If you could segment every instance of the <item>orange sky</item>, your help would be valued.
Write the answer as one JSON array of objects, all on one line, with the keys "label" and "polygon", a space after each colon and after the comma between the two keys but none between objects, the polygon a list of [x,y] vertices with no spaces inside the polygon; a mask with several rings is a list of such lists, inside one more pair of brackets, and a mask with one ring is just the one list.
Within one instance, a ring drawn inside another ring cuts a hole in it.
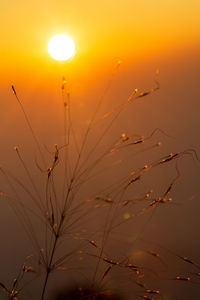
[{"label": "orange sky", "polygon": [[[13,98],[10,87],[13,83],[22,98],[30,106],[34,117],[39,119],[38,110],[39,105],[42,116],[48,104],[48,110],[53,115],[59,106],[61,78],[64,74],[70,81],[70,90],[74,103],[82,105],[101,94],[115,67],[118,60],[122,61],[120,70],[109,96],[110,102],[127,97],[133,88],[147,89],[152,87],[155,70],[160,68],[161,98],[166,98],[167,108],[162,107],[165,101],[159,102],[156,107],[162,117],[166,109],[170,115],[172,106],[178,110],[183,108],[179,103],[186,103],[187,109],[184,109],[183,119],[194,120],[193,111],[194,106],[188,100],[192,92],[193,103],[197,103],[199,70],[200,52],[200,24],[199,20],[200,4],[199,0],[184,1],[164,0],[139,0],[95,1],[87,0],[83,1],[47,0],[30,2],[23,0],[3,1],[0,14],[0,33],[1,37],[0,56],[1,70],[0,74],[2,121],[5,114],[16,114],[16,108],[9,106]],[[76,54],[74,58],[66,62],[58,62],[50,57],[47,50],[48,40],[55,34],[61,32],[66,33],[74,39],[76,46]],[[155,128],[159,125],[155,122]],[[188,111],[192,111],[189,116]]]},{"label": "orange sky", "polygon": [[[85,69],[102,71],[108,64],[113,65],[119,59],[128,64],[133,61],[148,60],[150,56],[159,56],[166,53],[183,50],[188,47],[195,48],[199,46],[200,34],[200,24],[199,20],[200,6],[199,0],[184,1],[162,0],[142,0],[138,1],[128,0],[108,1],[104,0],[100,1],[85,0],[73,1],[37,0],[33,2],[22,0],[15,0],[11,1],[4,1],[1,7],[1,25],[0,29],[1,41],[1,81],[7,82],[11,76],[24,81],[30,73],[33,80],[41,76],[42,82],[48,73],[49,78],[60,73],[67,66],[68,71],[74,73],[84,73]],[[77,53],[75,58],[69,63],[65,63],[63,69],[59,63],[52,60],[47,53],[47,42],[54,33],[64,32],[70,35],[76,43]]]}]

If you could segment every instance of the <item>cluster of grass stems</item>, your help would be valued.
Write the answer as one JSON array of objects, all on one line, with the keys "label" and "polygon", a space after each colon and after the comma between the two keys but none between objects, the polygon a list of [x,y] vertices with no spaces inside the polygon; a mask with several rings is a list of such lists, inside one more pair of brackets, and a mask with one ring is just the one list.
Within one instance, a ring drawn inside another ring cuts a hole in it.
[{"label": "cluster of grass stems", "polygon": [[[60,270],[68,272],[75,270],[81,271],[78,266],[71,266],[74,257],[85,257],[93,260],[93,267],[91,279],[91,289],[96,286],[103,287],[113,270],[122,270],[131,276],[133,285],[139,290],[135,297],[137,299],[164,299],[162,293],[158,288],[149,287],[145,282],[145,272],[151,272],[148,267],[136,264],[128,255],[120,256],[112,253],[112,247],[108,246],[112,239],[112,233],[125,224],[129,224],[137,218],[163,205],[173,203],[171,192],[180,177],[178,163],[179,159],[189,155],[198,160],[196,153],[192,148],[173,153],[169,153],[136,169],[131,169],[120,177],[121,160],[123,161],[126,149],[134,149],[138,147],[138,153],[142,144],[147,145],[155,136],[166,135],[161,129],[157,128],[147,136],[130,135],[120,131],[117,139],[108,143],[105,137],[114,126],[122,112],[129,106],[134,105],[134,101],[142,101],[149,95],[155,92],[160,88],[157,78],[155,78],[155,86],[148,91],[139,91],[135,88],[128,98],[110,111],[99,117],[99,113],[119,67],[119,63],[114,73],[97,105],[92,117],[89,122],[81,141],[77,137],[73,124],[71,112],[70,94],[67,88],[67,83],[64,77],[61,88],[64,114],[64,140],[62,145],[54,145],[54,150],[50,153],[52,161],[48,161],[39,142],[16,89],[12,86],[13,93],[20,106],[37,149],[38,157],[35,163],[45,183],[43,191],[39,190],[25,161],[19,147],[15,147],[16,153],[30,183],[30,187],[26,185],[17,177],[1,167],[1,172],[6,179],[10,188],[14,195],[12,206],[34,248],[36,255],[28,257],[10,287],[0,283],[2,289],[9,298],[15,300],[20,299],[24,292],[23,280],[27,273],[37,276],[43,274],[42,288],[37,300],[48,299],[47,289],[50,275],[54,272]],[[143,191],[142,195],[133,197],[134,188],[144,177],[155,169],[169,164],[174,164],[175,174],[159,196],[153,190]],[[115,167],[116,180],[115,178],[100,190],[101,182],[97,182],[98,193],[81,197],[81,193],[86,190],[85,185],[96,177],[102,172],[103,175]],[[41,242],[34,225],[35,218],[39,220],[43,226],[45,236]],[[177,256],[182,261],[196,268],[196,281],[200,273],[200,267],[187,257]],[[98,125],[105,124],[95,142],[89,143],[93,132]],[[173,276],[174,280],[186,282],[191,280],[191,276],[177,274]],[[147,254],[162,263],[162,258],[160,253],[148,250]],[[161,146],[161,142],[158,140],[143,150],[154,150]],[[29,201],[28,205],[24,204],[22,197],[18,192],[18,188],[22,189]],[[116,156],[119,162],[108,165],[103,161]],[[58,191],[56,177],[63,178]],[[37,263],[35,267],[30,263],[34,258]],[[10,195],[4,194],[0,195],[11,199]],[[89,299],[98,299],[93,294]],[[99,147],[103,144],[103,150],[99,152]],[[90,231],[84,230],[88,224]],[[125,213],[128,209],[129,213]]]}]

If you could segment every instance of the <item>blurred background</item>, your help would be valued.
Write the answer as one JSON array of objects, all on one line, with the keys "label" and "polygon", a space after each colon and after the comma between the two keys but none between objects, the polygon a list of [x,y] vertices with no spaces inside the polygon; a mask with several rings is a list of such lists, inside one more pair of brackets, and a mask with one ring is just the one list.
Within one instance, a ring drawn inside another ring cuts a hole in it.
[{"label": "blurred background", "polygon": [[[143,0],[139,1],[126,0],[93,2],[89,0],[83,1],[36,1],[32,3],[20,0],[2,3],[0,32],[1,36],[0,49],[1,70],[0,75],[0,165],[14,174],[25,186],[29,184],[13,146],[19,146],[20,152],[39,188],[43,189],[44,182],[40,179],[35,162],[38,153],[17,102],[10,88],[13,83],[44,151],[50,162],[51,158],[46,148],[52,152],[54,144],[63,145],[63,103],[61,89],[62,77],[65,76],[71,97],[71,105],[72,117],[78,141],[80,140],[101,96],[103,95],[109,81],[113,81],[104,97],[102,110],[98,113],[99,118],[127,100],[136,87],[141,91],[147,91],[155,86],[155,72],[159,69],[158,80],[161,88],[157,91],[128,105],[105,136],[96,154],[100,153],[112,142],[119,138],[122,133],[147,137],[158,127],[170,136],[157,132],[148,143],[140,148],[127,149],[115,158],[109,158],[102,163],[103,168],[113,165],[114,161],[123,160],[118,169],[110,168],[110,173],[104,173],[86,184],[80,199],[87,199],[99,193],[110,179],[137,169],[170,153],[193,148],[199,156],[199,134],[200,122],[199,118],[200,72],[200,25],[199,21],[200,3],[196,0],[188,2],[174,1]],[[108,248],[115,256],[120,255],[131,257],[138,264],[144,265],[156,271],[156,276],[149,274],[146,279],[151,287],[156,281],[164,299],[195,299],[200,293],[200,280],[196,278],[190,282],[178,282],[173,279],[175,275],[192,276],[200,270],[179,260],[178,255],[187,256],[198,263],[200,246],[199,237],[199,178],[200,164],[189,155],[179,161],[178,167],[181,175],[172,192],[172,197],[177,204],[166,205],[144,215],[119,228],[113,235],[113,239]],[[14,213],[5,197],[1,197],[0,238],[0,282],[10,285],[27,256],[33,254],[33,248]],[[76,56],[67,62],[59,62],[52,59],[47,52],[48,41],[55,33],[66,33],[72,37],[76,45]],[[134,195],[140,195],[151,188],[159,191],[165,189],[176,175],[174,165],[162,168],[148,175],[142,183],[133,190]],[[126,299],[138,299],[141,294],[140,287],[131,283],[131,275],[117,270],[109,273],[108,282],[111,287],[117,287]],[[49,291],[54,291],[76,282],[85,282],[85,277],[75,271],[78,267],[79,260],[74,260],[71,274],[52,275],[52,282],[49,286]],[[41,278],[30,284],[21,299],[36,299]],[[108,124],[106,119],[90,136],[87,149],[97,141],[98,137]],[[86,258],[83,274],[93,272],[94,258]],[[80,229],[90,230],[99,219],[92,216]],[[161,254],[163,261],[159,263],[146,253],[153,249]],[[2,175],[0,183],[0,190],[9,194],[9,187]],[[19,190],[24,202],[29,206],[29,199]],[[151,148],[158,141],[163,142],[160,148]],[[116,73],[116,66],[119,59],[122,64]],[[127,207],[122,214],[130,213]],[[37,287],[33,292],[33,286]]]}]

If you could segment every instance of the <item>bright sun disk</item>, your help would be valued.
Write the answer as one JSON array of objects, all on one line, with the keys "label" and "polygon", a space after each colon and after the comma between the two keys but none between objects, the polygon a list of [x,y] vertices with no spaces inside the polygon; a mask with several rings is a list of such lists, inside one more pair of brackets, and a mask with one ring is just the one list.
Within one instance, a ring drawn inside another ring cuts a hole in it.
[{"label": "bright sun disk", "polygon": [[66,60],[73,56],[75,52],[75,45],[73,41],[68,35],[64,34],[55,34],[50,40],[48,44],[48,51],[51,57],[57,60],[62,61]]}]

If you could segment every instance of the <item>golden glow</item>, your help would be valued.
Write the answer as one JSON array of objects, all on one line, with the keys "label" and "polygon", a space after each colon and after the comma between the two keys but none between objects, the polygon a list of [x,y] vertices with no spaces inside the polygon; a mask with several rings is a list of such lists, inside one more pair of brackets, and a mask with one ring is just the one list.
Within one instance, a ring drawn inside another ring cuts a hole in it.
[{"label": "golden glow", "polygon": [[[12,0],[12,6],[9,1],[4,1],[3,8],[0,12],[1,55],[0,60],[1,69],[0,84],[10,82],[10,76],[17,79],[24,84],[30,85],[36,82],[44,81],[44,85],[48,85],[52,78],[53,83],[60,76],[60,72],[65,75],[65,64],[60,64],[48,55],[48,43],[51,37],[58,33],[68,33],[72,38],[76,36],[76,54],[73,58],[73,64],[68,64],[67,69],[71,79],[78,74],[83,79],[79,83],[83,88],[87,88],[86,82],[97,82],[108,73],[120,58],[123,62],[122,69],[128,67],[132,69],[131,64],[138,65],[154,62],[156,67],[160,65],[161,59],[166,59],[166,63],[171,63],[171,55],[181,56],[185,60],[186,52],[190,58],[199,57],[200,39],[200,25],[199,18],[200,0],[183,1],[179,0],[175,1],[171,0],[166,1],[152,0],[135,1],[127,0],[109,1],[103,0],[97,3],[91,0],[81,1],[47,1],[34,0],[34,6],[30,7],[29,1],[21,0],[19,6],[19,0]],[[142,67],[139,73],[143,75]],[[87,69],[87,77],[85,75]]]},{"label": "golden glow", "polygon": [[48,44],[48,51],[51,57],[55,59],[60,61],[64,61],[68,59],[74,55],[75,51],[75,45],[73,41],[68,35],[64,34],[55,34],[50,40]]}]

